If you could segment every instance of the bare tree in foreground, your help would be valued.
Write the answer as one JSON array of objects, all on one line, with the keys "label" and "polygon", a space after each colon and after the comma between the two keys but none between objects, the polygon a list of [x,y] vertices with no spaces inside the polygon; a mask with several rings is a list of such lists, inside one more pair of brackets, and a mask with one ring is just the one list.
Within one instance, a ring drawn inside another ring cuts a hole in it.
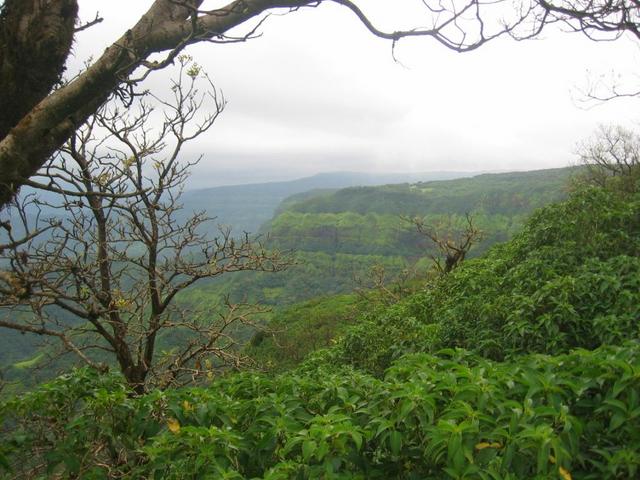
[{"label": "bare tree in foreground", "polygon": [[[77,26],[78,0],[6,0],[0,4],[0,172],[0,208],[6,205],[28,178],[34,175],[73,134],[114,92],[128,93],[150,72],[169,66],[185,47],[198,42],[229,43],[251,39],[271,11],[293,12],[304,7],[320,7],[328,3],[337,4],[354,14],[371,34],[390,41],[393,45],[405,38],[428,37],[449,49],[460,52],[471,51],[498,37],[507,36],[523,39],[535,37],[549,24],[559,23],[570,30],[582,32],[594,40],[610,40],[626,33],[640,40],[640,6],[636,0],[524,0],[513,2],[505,0],[422,0],[414,2],[423,8],[424,15],[417,15],[410,6],[406,16],[410,25],[385,30],[375,24],[361,0],[231,0],[224,6],[203,0],[155,0],[141,17],[76,79],[52,92],[59,79],[78,31],[101,20],[99,16],[83,25]],[[389,18],[401,17],[406,2],[384,2]],[[614,91],[613,95],[636,95],[635,91]],[[164,58],[149,60],[153,55],[164,51]]]},{"label": "bare tree in foreground", "polygon": [[470,249],[483,239],[483,232],[474,225],[472,216],[468,212],[465,216],[465,225],[463,229],[457,229],[450,225],[433,226],[427,224],[423,218],[417,217],[401,217],[404,221],[413,225],[417,232],[429,240],[437,249],[440,255],[431,255],[436,270],[442,274],[446,274],[450,272],[462,263]]},{"label": "bare tree in foreground", "polygon": [[[114,358],[129,384],[141,393],[148,383],[165,385],[207,374],[213,364],[241,363],[232,331],[240,323],[250,323],[256,307],[229,304],[223,313],[191,311],[179,304],[178,293],[202,279],[245,270],[280,271],[288,264],[277,252],[268,252],[246,235],[238,240],[225,229],[217,239],[206,238],[200,230],[208,218],[199,212],[180,222],[180,194],[192,163],[178,160],[183,145],[210,129],[225,104],[222,98],[188,58],[180,58],[180,77],[172,86],[170,102],[148,95],[138,98],[133,107],[123,110],[115,100],[98,110],[28,184],[38,193],[25,195],[16,207],[12,207],[14,229],[21,225],[21,238],[17,240],[9,226],[0,259],[11,267],[0,276],[0,305],[15,312],[28,307],[30,315],[8,315],[0,319],[0,327],[57,338],[67,351],[73,352],[88,364],[101,368],[100,359]],[[157,353],[162,333],[180,337],[169,352]],[[197,90],[201,83],[207,84],[207,91]]]},{"label": "bare tree in foreground", "polygon": [[577,153],[580,157],[580,162],[586,166],[586,172],[582,180],[604,187],[614,181],[617,187],[627,191],[633,191],[638,188],[636,184],[640,179],[640,135],[621,126],[600,126],[592,137],[578,145]]}]

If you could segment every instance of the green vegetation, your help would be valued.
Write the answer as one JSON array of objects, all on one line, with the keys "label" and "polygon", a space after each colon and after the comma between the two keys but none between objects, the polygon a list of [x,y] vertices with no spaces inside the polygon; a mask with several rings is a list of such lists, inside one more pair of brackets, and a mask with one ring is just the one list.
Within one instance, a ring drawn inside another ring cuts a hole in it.
[{"label": "green vegetation", "polygon": [[423,182],[412,184],[388,185],[380,187],[353,187],[343,189],[331,194],[317,195],[291,205],[289,210],[301,213],[331,213],[352,212],[363,215],[370,213],[404,215],[425,215],[439,213],[463,214],[469,211],[484,212],[488,214],[497,214],[510,215],[531,211],[552,201],[561,199],[568,179],[578,171],[574,168],[562,168],[534,171],[479,175],[475,177],[451,180]]},{"label": "green vegetation", "polygon": [[588,189],[574,195],[568,201],[539,210],[512,241],[495,247],[483,257],[465,262],[462,266],[423,291],[379,312],[371,312],[339,345],[339,359],[375,372],[383,371],[400,353],[415,350],[432,352],[445,347],[461,347],[498,360],[529,352],[556,354],[576,347],[594,348],[602,344],[618,344],[625,339],[636,338],[640,335],[640,200],[637,194],[629,198],[602,189]]},{"label": "green vegetation", "polygon": [[207,212],[211,216],[215,216],[215,220],[208,233],[214,236],[217,232],[216,225],[221,224],[231,226],[234,232],[257,232],[263,224],[272,218],[283,201],[287,203],[291,199],[309,198],[325,191],[330,191],[356,185],[379,185],[424,180],[440,180],[465,177],[470,173],[446,172],[429,172],[413,174],[371,174],[351,172],[334,172],[320,174],[295,180],[286,181],[215,187],[186,191],[182,199],[186,215],[201,211]]},{"label": "green vegetation", "polygon": [[292,249],[296,252],[297,265],[277,275],[254,273],[237,275],[222,284],[218,282],[202,283],[183,296],[185,302],[199,301],[229,295],[235,299],[242,299],[277,306],[283,306],[328,294],[349,293],[355,288],[354,277],[366,277],[369,270],[378,264],[385,268],[388,280],[394,279],[403,271],[416,265],[423,269],[425,263],[420,261],[435,252],[411,226],[399,218],[400,214],[425,216],[428,223],[445,224],[453,228],[465,224],[465,212],[472,212],[475,224],[485,233],[484,241],[471,251],[472,256],[480,254],[493,244],[506,240],[518,232],[528,215],[536,208],[565,197],[567,180],[576,172],[574,168],[541,171],[480,175],[472,178],[413,184],[350,188],[322,193],[296,195],[285,201],[274,219],[262,228],[269,236],[269,245],[284,250]]},{"label": "green vegetation", "polygon": [[[267,243],[272,247],[295,251],[296,265],[281,273],[242,272],[219,279],[204,280],[177,295],[177,303],[185,310],[210,312],[212,319],[227,296],[234,302],[252,302],[274,308],[271,318],[307,318],[306,312],[295,313],[298,304],[320,296],[350,293],[357,287],[371,285],[370,272],[377,267],[384,268],[386,283],[395,281],[407,271],[421,277],[428,271],[434,249],[410,224],[401,220],[399,214],[421,214],[431,224],[458,228],[465,224],[465,211],[473,212],[474,223],[485,233],[484,241],[472,249],[469,255],[477,256],[494,244],[514,236],[534,208],[565,196],[565,181],[574,173],[573,168],[544,171],[481,175],[471,178],[420,183],[306,192],[289,198],[281,204],[278,215],[262,229],[269,234]],[[361,177],[351,178],[347,175],[321,176],[299,181],[186,192],[185,211],[215,208],[224,199],[226,205],[235,205],[248,211],[251,203],[256,204],[256,211],[292,189],[343,182],[364,181]],[[73,359],[69,358],[62,364],[44,365],[34,374],[32,369],[15,369],[12,364],[33,358],[42,350],[30,335],[3,336],[0,357],[11,392],[30,387],[66,369]],[[322,328],[323,342],[298,339],[292,332],[291,343],[300,346],[299,354],[324,345],[340,331],[343,317],[328,314]],[[221,210],[222,215],[242,221],[244,217]],[[171,350],[171,338],[163,338],[162,349]],[[259,356],[258,360],[276,360],[269,354],[263,359],[260,352],[247,350]],[[235,332],[248,339],[249,332]],[[251,202],[235,202],[237,196]],[[279,324],[275,330],[284,330],[284,324]],[[297,329],[287,320],[287,328]]]},{"label": "green vegetation", "polygon": [[[203,388],[153,393],[132,399],[117,377],[96,378],[85,370],[58,380],[19,400],[2,405],[4,419],[21,422],[10,440],[2,445],[5,462],[17,462],[24,469],[46,461],[49,474],[65,478],[86,478],[245,479],[333,478],[338,479],[398,478],[415,479],[469,478],[496,479],[551,478],[578,479],[635,478],[639,470],[640,392],[640,347],[636,344],[605,348],[591,352],[583,350],[555,357],[528,355],[509,363],[496,363],[463,351],[450,350],[434,355],[421,354],[402,357],[380,380],[349,368],[316,371],[315,375],[286,375],[273,379],[259,374],[240,374]],[[33,453],[45,450],[45,459]]]},{"label": "green vegetation", "polygon": [[[297,264],[281,274],[274,275],[264,274],[249,274],[236,276],[233,280],[224,286],[234,299],[244,298],[248,295],[251,300],[270,305],[286,305],[307,300],[323,294],[337,294],[352,291],[356,286],[355,277],[366,277],[373,266],[382,266],[392,279],[409,266],[409,261],[404,257],[392,255],[380,255],[330,254],[323,252],[299,252],[296,256]],[[272,290],[278,289],[276,295]]]},{"label": "green vegetation", "polygon": [[210,305],[227,295],[234,301],[250,301],[274,307],[272,330],[281,332],[274,343],[284,345],[283,349],[272,349],[274,339],[258,334],[258,339],[267,338],[266,344],[257,349],[251,347],[246,351],[263,364],[278,369],[309,351],[328,344],[341,330],[346,320],[339,308],[332,314],[333,300],[311,301],[327,312],[318,316],[322,319],[320,330],[314,337],[316,312],[309,312],[306,302],[319,296],[348,293],[361,286],[356,279],[371,286],[371,270],[382,267],[387,283],[395,281],[407,271],[424,278],[435,250],[415,230],[414,226],[400,218],[400,213],[415,214],[421,212],[428,224],[439,225],[446,224],[449,229],[463,228],[466,224],[465,211],[473,211],[473,221],[485,234],[483,242],[471,250],[471,256],[480,254],[492,245],[514,236],[534,208],[565,196],[566,181],[576,170],[568,168],[555,170],[481,175],[472,178],[424,183],[351,188],[335,191],[314,191],[292,196],[282,203],[278,214],[262,229],[269,232],[269,244],[277,248],[296,251],[296,264],[280,274],[248,273],[237,275],[222,282],[203,283],[182,294],[181,301],[187,305]]},{"label": "green vegetation", "polygon": [[[350,292],[358,285],[354,279],[358,278],[370,282],[371,271],[376,268],[383,268],[387,282],[395,281],[408,271],[421,278],[427,272],[431,261],[427,256],[435,251],[416,230],[414,226],[402,220],[398,212],[413,214],[421,210],[428,224],[447,224],[451,229],[462,228],[466,225],[465,211],[474,211],[473,221],[485,234],[484,240],[470,252],[472,256],[480,254],[492,245],[510,238],[518,231],[533,208],[565,196],[567,180],[576,172],[573,168],[555,170],[483,175],[471,178],[426,183],[353,188],[312,195],[302,194],[291,197],[281,205],[280,212],[269,225],[271,243],[280,249],[296,249],[297,265],[278,275],[250,274],[236,277],[224,285],[224,292],[236,299],[248,298],[252,301],[279,307],[274,314],[274,331],[286,330],[275,343],[289,346],[280,350],[248,349],[259,362],[281,368],[279,361],[287,365],[300,354],[325,345],[342,330],[346,318],[340,314],[332,314],[332,299],[311,302],[326,310],[318,337],[313,337],[315,313],[308,312],[305,304],[295,305],[320,294],[327,295]],[[384,332],[373,341],[369,359],[385,354],[379,347],[389,338],[395,337]],[[205,287],[189,293],[200,297],[205,301],[212,291]],[[361,319],[375,316],[373,305],[369,302]],[[409,335],[411,330],[403,323],[397,335]],[[404,323],[415,314],[398,314]],[[465,199],[466,207],[458,201],[458,197]],[[393,322],[388,321],[386,328],[393,328]],[[363,310],[353,305],[353,310]]]},{"label": "green vegetation", "polygon": [[519,229],[526,218],[534,209],[564,198],[566,182],[576,170],[567,168],[561,169],[503,174],[487,174],[465,179],[374,187],[354,187],[286,202],[278,215],[266,226],[274,243],[281,248],[294,248],[299,251],[320,251],[331,253],[399,255],[407,257],[424,256],[427,248],[413,227],[400,219],[400,215],[425,217],[428,224],[446,223],[453,228],[464,223],[466,213],[472,213],[476,225],[486,233],[485,239],[479,251],[494,243],[508,239]]},{"label": "green vegetation", "polygon": [[[253,347],[285,371],[277,375],[248,372],[229,375],[202,386],[130,396],[120,377],[79,370],[0,406],[4,429],[0,458],[19,474],[35,475],[31,468],[62,478],[96,478],[361,479],[522,479],[526,478],[591,479],[637,478],[640,463],[640,195],[588,187],[573,194],[567,201],[540,209],[511,241],[494,247],[482,257],[467,261],[448,275],[433,279],[398,301],[374,301],[367,307],[348,296],[325,299],[295,307],[273,324],[290,326],[288,341],[294,351],[278,356],[267,338],[255,339]],[[324,325],[339,322],[343,324],[340,337],[333,346],[313,352],[300,365],[289,370],[313,341],[313,329],[322,337]]]},{"label": "green vegetation", "polygon": [[269,333],[259,332],[253,337],[250,344],[246,349],[247,353],[259,363],[263,368],[271,370],[283,370],[293,367],[298,364],[311,352],[330,345],[336,336],[342,333],[354,322],[358,312],[363,308],[356,295],[338,295],[319,298],[293,305],[280,311],[274,315],[269,323]]}]

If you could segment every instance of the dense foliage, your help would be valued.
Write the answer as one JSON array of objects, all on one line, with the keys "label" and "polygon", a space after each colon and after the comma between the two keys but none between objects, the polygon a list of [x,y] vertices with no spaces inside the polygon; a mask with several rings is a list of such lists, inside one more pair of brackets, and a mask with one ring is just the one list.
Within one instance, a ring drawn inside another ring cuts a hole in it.
[{"label": "dense foliage", "polygon": [[[382,214],[374,213],[360,214],[352,212],[330,213],[302,213],[285,211],[273,220],[271,238],[274,244],[283,249],[297,249],[305,251],[362,255],[372,254],[389,256],[418,257],[428,252],[435,252],[434,247],[425,241],[412,225],[397,214]],[[495,214],[490,215],[479,212],[473,215],[474,224],[485,233],[483,247],[508,239],[520,228],[525,218],[524,214],[505,215]],[[444,213],[425,215],[425,223],[438,226],[445,231],[456,231],[464,228],[466,218],[464,214]]]},{"label": "dense foliage", "polygon": [[453,229],[465,223],[465,213],[473,213],[475,224],[485,232],[484,247],[507,239],[520,228],[524,220],[534,209],[563,198],[567,179],[576,172],[573,168],[502,174],[486,174],[470,178],[373,187],[353,187],[308,197],[300,196],[284,203],[281,210],[268,226],[275,244],[282,248],[294,248],[305,251],[321,251],[329,253],[372,254],[414,256],[422,254],[428,249],[413,227],[400,219],[400,215],[425,217],[427,223],[433,225],[446,224]]},{"label": "dense foliage", "polygon": [[374,212],[380,214],[426,215],[436,213],[463,214],[471,209],[491,214],[511,215],[526,212],[563,198],[563,194],[567,180],[580,170],[573,168],[562,168],[523,172],[478,175],[474,177],[443,181],[434,181],[376,187],[358,187],[346,188],[330,194],[313,196],[288,206],[288,210],[301,213],[333,213],[352,212],[363,215]]},{"label": "dense foliage", "polygon": [[626,339],[640,338],[640,195],[623,196],[608,190],[588,188],[573,195],[568,201],[539,210],[512,241],[495,247],[486,256],[468,261],[461,267],[424,290],[387,309],[370,313],[340,342],[336,362],[345,361],[374,372],[382,372],[393,359],[407,351],[433,351],[447,347],[462,347],[499,360],[516,354],[532,352],[556,354],[575,347],[594,348],[602,344],[617,344]]},{"label": "dense foliage", "polygon": [[90,478],[243,479],[340,478],[344,479],[395,478],[416,479],[469,478],[494,479],[551,478],[571,479],[635,478],[640,466],[640,346],[634,343],[619,347],[603,347],[592,352],[581,350],[555,357],[528,355],[509,363],[497,363],[460,350],[445,350],[436,355],[418,354],[403,357],[380,379],[349,369],[334,370],[322,369],[307,375],[290,374],[273,379],[259,374],[244,374],[217,381],[207,388],[152,393],[144,397],[130,398],[117,377],[96,378],[86,370],[73,373],[1,408],[6,421],[20,421],[2,448],[3,461],[25,473],[43,463],[48,474],[66,478]]},{"label": "dense foliage", "polygon": [[362,304],[362,300],[356,295],[337,295],[318,298],[305,302],[295,304],[276,313],[269,323],[269,332],[261,331],[255,334],[246,349],[248,354],[266,370],[283,370],[296,366],[311,352],[331,345],[335,338],[352,325],[359,312],[366,307]]},{"label": "dense foliage", "polygon": [[314,196],[323,191],[330,191],[356,185],[378,185],[423,180],[437,180],[461,177],[466,175],[462,173],[432,172],[421,174],[395,174],[342,172],[323,173],[294,180],[274,182],[220,186],[186,191],[183,196],[184,210],[186,214],[203,211],[216,218],[216,222],[212,226],[208,233],[213,236],[218,233],[215,227],[217,223],[231,226],[234,232],[257,232],[263,224],[271,219],[281,203],[290,198],[302,199]]},{"label": "dense foliage", "polygon": [[183,296],[186,303],[201,302],[225,295],[275,306],[281,306],[308,300],[317,296],[351,292],[356,285],[354,277],[366,277],[369,270],[376,265],[384,266],[389,281],[436,250],[416,232],[414,226],[400,219],[400,214],[425,216],[428,223],[443,226],[442,233],[465,225],[465,212],[473,212],[474,222],[484,233],[484,240],[470,255],[478,255],[497,242],[505,241],[518,231],[532,210],[566,196],[566,180],[575,172],[572,168],[561,169],[503,174],[480,175],[472,178],[374,187],[362,187],[324,192],[318,191],[295,195],[283,202],[276,216],[261,229],[268,235],[269,245],[285,251],[291,249],[296,252],[297,264],[285,272],[275,275],[257,273],[238,275],[222,283],[201,284]]}]

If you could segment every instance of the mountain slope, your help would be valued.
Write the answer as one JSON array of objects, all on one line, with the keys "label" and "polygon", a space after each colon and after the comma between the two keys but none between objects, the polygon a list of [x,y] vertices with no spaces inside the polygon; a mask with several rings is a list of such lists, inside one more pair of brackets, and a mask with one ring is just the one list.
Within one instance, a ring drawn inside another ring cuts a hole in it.
[{"label": "mountain slope", "polygon": [[257,232],[261,225],[272,217],[279,204],[289,196],[318,189],[336,189],[360,185],[382,185],[382,184],[458,178],[469,176],[474,174],[466,172],[391,173],[387,174],[350,172],[325,173],[290,181],[224,186],[186,191],[181,198],[184,208],[183,217],[194,211],[206,211],[209,216],[215,217],[215,224],[230,225],[235,232]]},{"label": "mountain slope", "polygon": [[397,355],[411,351],[435,352],[443,348],[461,347],[497,361],[527,353],[559,354],[574,348],[594,348],[604,345],[618,345],[627,340],[640,338],[640,198],[638,194],[628,197],[599,189],[588,189],[572,195],[567,201],[545,207],[534,214],[522,231],[509,242],[495,246],[484,256],[469,261],[428,288],[388,308],[373,312],[348,334],[337,348],[339,364],[349,363],[377,373],[387,368]]},{"label": "mountain slope", "polygon": [[[426,215],[429,222],[445,224],[452,229],[459,228],[464,220],[463,211],[474,212],[476,224],[486,233],[485,240],[471,255],[477,255],[495,242],[506,240],[516,232],[533,207],[565,196],[564,183],[573,170],[562,169],[549,171],[477,176],[473,178],[423,183],[350,188],[331,192],[298,195],[283,202],[281,212],[263,230],[271,229],[269,245],[276,248],[295,250],[297,263],[287,271],[276,274],[249,272],[228,275],[209,281],[202,281],[181,294],[177,299],[183,307],[213,314],[226,296],[235,302],[253,302],[278,308],[323,295],[352,292],[356,287],[372,285],[371,271],[374,267],[384,272],[385,282],[392,281],[404,272],[415,268],[419,275],[427,271],[430,254],[437,253],[408,225],[400,220],[398,213]],[[0,349],[0,359],[6,366],[38,357],[31,342],[22,345],[23,356],[15,349]],[[289,187],[278,183],[258,186],[243,186],[250,193],[244,200],[249,211],[250,201],[269,191],[273,199]],[[8,378],[24,378],[28,371],[12,369]],[[306,179],[299,184],[317,185],[318,179]],[[342,176],[330,177],[335,183],[345,181]],[[218,192],[226,193],[230,204],[232,188]],[[7,342],[16,336],[7,336]]]},{"label": "mountain slope", "polygon": [[457,230],[465,224],[465,213],[471,213],[477,226],[485,232],[485,240],[479,251],[496,242],[509,238],[534,209],[565,197],[567,180],[577,171],[572,168],[498,174],[485,174],[469,178],[372,187],[352,187],[308,197],[298,196],[286,200],[273,220],[263,227],[263,231],[269,231],[274,245],[286,249],[330,253],[423,256],[430,252],[409,223],[400,219],[401,215],[426,217],[428,223],[443,230]]}]

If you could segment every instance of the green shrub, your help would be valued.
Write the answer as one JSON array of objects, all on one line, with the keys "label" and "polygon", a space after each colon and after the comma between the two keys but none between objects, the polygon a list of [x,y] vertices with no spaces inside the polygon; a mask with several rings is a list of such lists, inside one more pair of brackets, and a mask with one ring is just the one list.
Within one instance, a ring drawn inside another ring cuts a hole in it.
[{"label": "green shrub", "polygon": [[[560,356],[528,355],[506,362],[495,362],[462,350],[444,350],[435,355],[421,354],[407,355],[395,363],[381,379],[350,369],[320,369],[302,374],[287,374],[275,378],[247,373],[216,381],[210,387],[158,392],[134,399],[124,394],[116,379],[109,380],[109,391],[102,380],[80,372],[47,385],[17,402],[3,403],[4,426],[3,445],[21,446],[4,452],[18,476],[41,461],[47,465],[40,473],[69,478],[285,479],[289,478],[414,479],[472,478],[489,479],[555,478],[596,479],[637,478],[640,464],[640,344],[630,343],[620,347],[603,347],[594,351],[579,350]],[[49,440],[45,446],[33,433],[33,411],[65,410],[66,416],[41,423],[40,433]],[[81,394],[74,384],[82,384],[87,393]]]},{"label": "green shrub", "polygon": [[424,296],[420,295],[413,295],[407,299],[391,306],[372,311],[363,315],[355,325],[347,330],[346,334],[341,338],[336,348],[336,359],[340,365],[344,363],[379,375],[395,360],[407,353],[418,352],[434,352],[440,348],[439,334],[440,330],[440,324],[428,324],[421,320],[425,313]]}]

